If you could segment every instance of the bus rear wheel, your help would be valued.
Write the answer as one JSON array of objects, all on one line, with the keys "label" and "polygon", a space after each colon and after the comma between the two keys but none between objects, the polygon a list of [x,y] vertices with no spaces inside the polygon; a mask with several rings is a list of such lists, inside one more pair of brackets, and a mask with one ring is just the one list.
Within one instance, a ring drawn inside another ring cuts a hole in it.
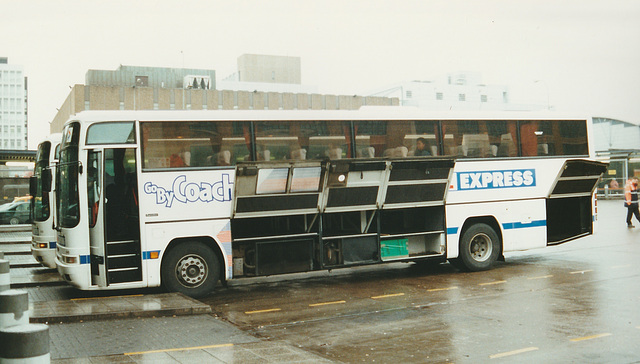
[{"label": "bus rear wheel", "polygon": [[459,257],[452,262],[454,266],[463,270],[470,271],[480,271],[489,269],[498,258],[500,251],[500,241],[498,236],[494,229],[488,225],[483,223],[479,223],[471,226],[464,232],[460,242],[460,246]]},{"label": "bus rear wheel", "polygon": [[213,291],[219,279],[220,273],[220,264],[217,255],[208,247],[204,244],[199,242],[187,242],[178,245],[167,252],[165,257],[162,262],[161,271],[162,284],[168,291],[175,292],[179,292],[191,297],[196,298],[204,297]]}]

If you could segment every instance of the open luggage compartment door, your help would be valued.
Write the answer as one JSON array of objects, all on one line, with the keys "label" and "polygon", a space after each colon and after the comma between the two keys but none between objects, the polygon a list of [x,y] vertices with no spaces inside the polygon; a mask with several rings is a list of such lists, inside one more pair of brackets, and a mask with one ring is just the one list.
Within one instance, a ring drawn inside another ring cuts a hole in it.
[{"label": "open luggage compartment door", "polygon": [[547,245],[554,245],[566,242],[593,233],[593,194],[600,176],[606,171],[607,163],[579,159],[566,161],[547,198]]}]

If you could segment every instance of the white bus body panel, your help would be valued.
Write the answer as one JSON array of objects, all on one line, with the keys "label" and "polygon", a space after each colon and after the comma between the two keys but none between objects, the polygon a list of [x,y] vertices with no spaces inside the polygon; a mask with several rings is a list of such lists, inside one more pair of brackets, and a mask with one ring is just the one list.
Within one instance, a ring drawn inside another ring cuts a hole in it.
[{"label": "white bus body panel", "polygon": [[[89,233],[87,224],[83,224],[73,229],[66,229],[58,233],[57,239],[56,262],[58,271],[63,278],[71,284],[82,289],[91,289],[91,274],[89,261],[90,251],[90,245],[88,239]],[[65,257],[79,257],[77,263],[68,263]]]},{"label": "white bus body panel", "polygon": [[156,286],[160,284],[160,265],[167,246],[173,239],[195,237],[210,237],[216,242],[224,257],[225,273],[227,280],[232,277],[230,218],[232,211],[235,169],[214,169],[202,171],[180,171],[144,172],[140,174],[139,189],[140,208],[142,252],[159,252],[159,259],[144,259],[149,286]]},{"label": "white bus body panel", "polygon": [[[52,226],[53,225],[52,216],[46,221],[34,221],[32,228],[32,241],[31,252],[34,258],[44,266],[50,268],[56,268],[55,259],[56,233]],[[47,248],[39,248],[40,244],[46,244]],[[51,202],[55,204],[55,201]]]},{"label": "white bus body panel", "polygon": [[464,224],[469,218],[491,216],[499,223],[501,232],[496,232],[502,236],[503,252],[541,248],[547,246],[546,219],[546,203],[544,199],[507,201],[457,205],[447,205],[446,210],[447,232],[447,258],[457,258],[459,253],[459,242]]},{"label": "white bus body panel", "polygon": [[460,160],[456,161],[446,198],[447,244],[447,258],[458,258],[459,241],[465,221],[475,217],[494,217],[500,227],[503,243],[503,252],[543,247],[547,246],[546,219],[546,201],[566,159],[562,158],[546,159],[470,161]]}]

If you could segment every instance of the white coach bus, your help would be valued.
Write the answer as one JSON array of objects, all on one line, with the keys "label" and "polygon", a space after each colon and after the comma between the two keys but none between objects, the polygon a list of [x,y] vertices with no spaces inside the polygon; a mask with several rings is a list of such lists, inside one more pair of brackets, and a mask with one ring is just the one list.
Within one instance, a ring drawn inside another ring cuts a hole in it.
[{"label": "white coach bus", "polygon": [[54,228],[56,210],[55,205],[56,201],[54,189],[54,179],[56,166],[58,162],[61,138],[61,133],[55,133],[50,135],[38,145],[34,170],[34,175],[30,181],[30,192],[33,197],[31,200],[32,205],[31,207],[33,216],[32,231],[32,244],[31,249],[33,257],[44,266],[51,268],[55,268],[56,242],[56,232]]},{"label": "white coach bus", "polygon": [[63,279],[84,290],[163,286],[195,297],[209,294],[218,283],[234,279],[400,261],[447,260],[464,270],[486,270],[506,252],[563,243],[593,233],[595,216],[594,188],[606,165],[592,160],[589,139],[590,118],[542,113],[436,113],[392,107],[344,111],[86,111],[71,118],[65,125],[61,148],[59,229],[56,262]]}]

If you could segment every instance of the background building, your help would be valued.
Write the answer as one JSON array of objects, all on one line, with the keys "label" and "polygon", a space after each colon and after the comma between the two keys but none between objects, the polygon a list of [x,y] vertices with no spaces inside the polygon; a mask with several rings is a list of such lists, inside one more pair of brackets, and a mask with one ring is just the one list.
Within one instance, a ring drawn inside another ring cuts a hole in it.
[{"label": "background building", "polygon": [[182,68],[178,69],[171,68],[126,66],[120,65],[118,69],[113,71],[107,70],[88,70],[85,76],[85,84],[91,86],[113,86],[131,87],[174,88],[216,89],[215,84],[216,74],[214,70],[192,69],[186,69]]},{"label": "background building", "polygon": [[9,150],[26,150],[28,145],[28,135],[27,124],[28,120],[27,105],[27,80],[24,75],[22,66],[9,64],[7,57],[0,57],[0,149]]},{"label": "background building", "polygon": [[606,194],[620,195],[625,182],[629,177],[634,175],[640,177],[640,125],[638,125],[623,121],[604,117],[593,117],[593,145],[596,155],[599,159],[609,163],[609,167],[600,184],[599,193],[604,194],[604,187],[610,185],[612,179],[616,179],[621,189],[617,191],[607,190]]},{"label": "background building", "polygon": [[432,80],[420,80],[404,82],[392,85],[373,91],[371,95],[379,96],[398,97],[400,105],[413,106],[430,110],[536,110],[548,108],[550,105],[516,104],[511,102],[508,87],[504,85],[491,85],[483,84],[480,72],[458,72],[439,76]]},{"label": "background building", "polygon": [[237,71],[217,82],[217,89],[240,91],[254,91],[288,93],[317,94],[317,86],[303,85],[301,81],[301,61],[299,57],[245,54],[238,57],[237,64]]},{"label": "background building", "polygon": [[[398,105],[398,100],[394,98],[375,96],[339,95],[329,95],[310,92],[311,88],[300,85],[300,59],[293,57],[242,55],[237,63],[243,68],[228,81],[217,84],[215,80],[215,70],[204,70],[122,66],[114,71],[90,70],[86,73],[84,85],[75,85],[56,115],[50,125],[50,133],[60,132],[67,119],[72,115],[84,110],[201,110],[232,109],[297,110],[311,109],[316,110],[358,109],[364,105],[373,105],[377,106]],[[221,88],[221,84],[230,88]]]},{"label": "background building", "polygon": [[242,82],[281,83],[279,84],[302,84],[301,75],[301,60],[299,57],[279,56],[248,54],[244,54],[237,58],[238,76],[238,80]]}]

